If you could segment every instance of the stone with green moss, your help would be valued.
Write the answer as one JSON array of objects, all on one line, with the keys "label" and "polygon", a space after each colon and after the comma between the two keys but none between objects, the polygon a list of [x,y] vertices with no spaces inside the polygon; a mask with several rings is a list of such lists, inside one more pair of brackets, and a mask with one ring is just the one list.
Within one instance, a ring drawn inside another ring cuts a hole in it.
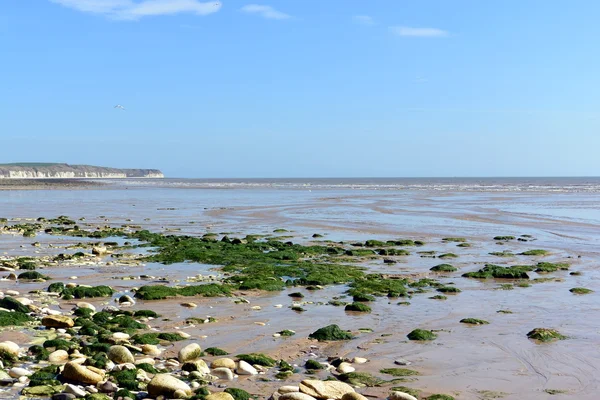
[{"label": "stone with green moss", "polygon": [[576,287],[569,290],[572,293],[580,295],[589,294],[594,292],[593,290],[581,287]]},{"label": "stone with green moss", "polygon": [[214,356],[224,356],[229,354],[228,352],[219,348],[215,347],[209,347],[204,350],[205,353]]},{"label": "stone with green moss", "polygon": [[440,264],[430,268],[430,271],[437,272],[454,272],[458,270],[457,268],[449,264]]},{"label": "stone with green moss", "polygon": [[359,302],[353,302],[353,303],[346,305],[345,310],[346,311],[360,312],[365,313],[369,313],[372,311],[370,307],[363,303]]},{"label": "stone with green moss", "polygon": [[438,336],[431,331],[422,329],[416,329],[412,331],[407,335],[407,336],[409,340],[418,341],[426,341],[435,340]]},{"label": "stone with green moss", "polygon": [[428,397],[424,400],[454,400],[456,399],[452,396],[444,394],[435,394],[433,395]]},{"label": "stone with green moss", "polygon": [[379,386],[385,383],[385,381],[375,377],[368,373],[364,372],[352,372],[338,375],[338,379],[344,382],[354,386],[361,387],[372,387]]},{"label": "stone with green moss", "polygon": [[334,324],[321,328],[314,332],[309,335],[309,338],[315,339],[319,341],[333,341],[348,340],[353,339],[352,334],[346,331],[341,330],[339,326]]},{"label": "stone with green moss", "polygon": [[385,368],[387,369],[382,369],[381,368],[380,373],[390,375],[397,377],[402,377],[418,375],[420,374],[416,371],[404,368]]},{"label": "stone with green moss", "polygon": [[275,366],[277,362],[272,358],[264,354],[258,353],[252,353],[248,354],[241,354],[237,355],[237,358],[246,362],[252,365],[259,365],[267,367],[271,367]]},{"label": "stone with green moss", "polygon": [[460,320],[460,323],[468,324],[473,325],[485,325],[489,324],[489,322],[484,320],[473,318],[465,318]]},{"label": "stone with green moss", "polygon": [[306,369],[313,370],[318,370],[323,369],[326,367],[324,365],[315,360],[311,359],[310,359],[308,360],[307,360],[304,366]]},{"label": "stone with green moss", "polygon": [[559,333],[557,330],[545,328],[535,328],[527,334],[527,338],[537,340],[541,342],[547,342],[555,340],[563,340],[567,338],[567,337]]}]

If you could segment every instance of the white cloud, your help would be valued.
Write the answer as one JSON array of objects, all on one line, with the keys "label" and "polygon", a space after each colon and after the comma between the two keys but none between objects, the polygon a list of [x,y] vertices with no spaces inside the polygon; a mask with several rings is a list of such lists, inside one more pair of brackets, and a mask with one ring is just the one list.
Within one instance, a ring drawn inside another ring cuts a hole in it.
[{"label": "white cloud", "polygon": [[357,16],[353,16],[353,18],[354,22],[358,24],[370,26],[370,25],[374,25],[375,23],[374,19],[370,16],[366,15],[355,15]]},{"label": "white cloud", "polygon": [[172,15],[182,13],[193,13],[199,15],[207,15],[218,11],[221,7],[220,1],[178,0],[143,0],[139,1],[129,0],[50,0],[50,1],[79,11],[105,15],[111,18],[135,20],[147,16]]},{"label": "white cloud", "polygon": [[399,36],[408,37],[445,37],[450,34],[446,31],[435,28],[417,28],[402,26],[393,26],[389,28],[390,32]]},{"label": "white cloud", "polygon": [[247,13],[256,14],[268,19],[276,19],[280,20],[287,19],[291,18],[291,16],[282,12],[276,10],[270,6],[264,5],[250,4],[241,8],[240,10]]}]

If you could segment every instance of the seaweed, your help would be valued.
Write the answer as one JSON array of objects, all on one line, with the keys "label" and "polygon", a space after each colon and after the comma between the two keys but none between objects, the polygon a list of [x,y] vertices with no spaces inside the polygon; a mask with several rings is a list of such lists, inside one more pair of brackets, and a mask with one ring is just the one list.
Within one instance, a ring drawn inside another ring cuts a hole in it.
[{"label": "seaweed", "polygon": [[466,319],[461,319],[459,322],[461,323],[475,325],[484,325],[489,324],[489,322],[484,320],[473,318],[464,318]]},{"label": "seaweed", "polygon": [[547,342],[555,340],[563,340],[568,338],[557,331],[557,330],[545,328],[535,328],[527,334],[527,338],[537,340],[541,342]]},{"label": "seaweed", "polygon": [[365,313],[369,313],[372,311],[370,307],[363,303],[359,302],[354,302],[345,306],[345,311],[361,312]]},{"label": "seaweed", "polygon": [[390,375],[397,377],[402,377],[418,375],[420,374],[416,371],[412,370],[403,368],[388,368],[386,369],[382,369],[381,368],[380,373]]},{"label": "seaweed", "polygon": [[411,331],[407,336],[409,340],[420,341],[426,341],[435,340],[438,336],[432,332],[432,331],[420,329],[416,329],[412,331]]},{"label": "seaweed", "polygon": [[248,354],[240,354],[236,356],[239,359],[249,363],[249,364],[254,365],[254,364],[263,366],[267,367],[271,367],[275,366],[277,362],[273,359],[263,354],[259,353],[252,353]]},{"label": "seaweed", "polygon": [[205,353],[214,356],[224,356],[230,354],[224,350],[221,349],[216,347],[209,347],[204,350]]},{"label": "seaweed", "polygon": [[321,328],[314,332],[309,335],[309,338],[315,339],[319,341],[333,341],[348,340],[353,339],[352,334],[346,331],[341,330],[338,325],[333,324],[328,326]]},{"label": "seaweed", "polygon": [[572,293],[580,295],[589,294],[594,292],[593,290],[581,287],[577,287],[569,290]]},{"label": "seaweed", "polygon": [[430,271],[437,272],[454,272],[458,270],[457,268],[449,264],[440,264],[430,268]]}]

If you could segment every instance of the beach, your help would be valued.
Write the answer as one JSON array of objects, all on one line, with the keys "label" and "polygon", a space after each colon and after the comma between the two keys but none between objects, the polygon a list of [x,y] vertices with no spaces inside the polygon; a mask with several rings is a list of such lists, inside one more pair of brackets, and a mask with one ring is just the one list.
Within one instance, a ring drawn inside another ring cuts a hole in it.
[{"label": "beach", "polygon": [[[352,312],[330,302],[353,303],[348,284],[327,284],[315,291],[299,285],[272,291],[249,289],[235,290],[231,296],[144,300],[136,297],[136,290],[145,285],[164,284],[168,286],[221,282],[234,273],[224,273],[217,264],[184,261],[167,265],[142,258],[154,251],[152,247],[124,247],[124,237],[84,238],[39,232],[30,237],[8,228],[0,237],[0,253],[4,262],[21,256],[48,260],[60,254],[89,253],[92,245],[76,248],[79,243],[117,242],[116,248],[78,260],[40,264],[36,270],[52,279],[45,282],[1,279],[0,291],[14,290],[68,316],[81,300],[39,297],[52,282],[110,286],[115,292],[109,297],[84,299],[98,310],[108,305],[127,310],[153,310],[163,317],[145,322],[159,331],[183,331],[191,337],[165,346],[157,363],[176,356],[181,347],[191,343],[225,349],[234,359],[236,354],[261,353],[293,365],[295,373],[278,379],[273,371],[212,382],[210,388],[237,387],[267,399],[281,386],[294,385],[307,378],[325,379],[340,374],[333,369],[306,374],[305,363],[310,358],[326,364],[336,357],[352,361],[355,357],[367,359],[367,363],[352,363],[352,367],[388,383],[355,389],[366,397],[385,398],[393,388],[401,386],[419,391],[422,399],[435,394],[447,394],[459,399],[502,399],[597,398],[600,361],[598,314],[600,219],[599,180],[595,178],[500,179],[330,180],[123,180],[33,183],[21,182],[0,193],[0,217],[8,219],[3,225],[32,224],[40,217],[49,219],[65,215],[85,231],[111,228],[199,238],[208,234],[218,240],[259,235],[263,238],[302,245],[330,246],[345,251],[370,250],[365,241],[413,240],[413,245],[385,244],[407,254],[353,256],[343,261],[386,279],[433,280],[436,285],[412,286],[409,295],[398,297],[378,296],[367,303],[371,312]],[[540,264],[568,265],[553,271],[527,272],[527,279],[476,279],[461,276],[491,264],[503,267]],[[0,332],[0,341],[11,340],[26,349],[45,329],[9,327]],[[322,343],[308,338],[316,329],[333,324],[351,332],[355,339]],[[567,339],[541,343],[526,336],[536,328],[557,329]],[[381,370],[400,367],[394,362],[403,359],[410,363],[403,367],[416,373],[395,381]],[[416,328],[434,332],[437,338],[431,341],[409,341],[407,335]],[[14,398],[20,387],[6,386],[1,397]],[[121,306],[117,300],[123,296],[135,297],[135,304]],[[441,264],[450,264],[455,270],[436,272],[430,269]],[[459,322],[472,317],[489,323],[477,325]],[[580,296],[569,291],[575,287],[594,291]],[[296,332],[293,336],[277,336],[284,330]],[[459,290],[447,293],[438,290],[449,286]],[[220,357],[207,355],[203,359],[208,363]],[[211,322],[190,323],[191,317]],[[288,296],[301,291],[302,299]],[[180,306],[193,301],[195,308]],[[522,254],[534,250],[545,250],[536,254]]]}]

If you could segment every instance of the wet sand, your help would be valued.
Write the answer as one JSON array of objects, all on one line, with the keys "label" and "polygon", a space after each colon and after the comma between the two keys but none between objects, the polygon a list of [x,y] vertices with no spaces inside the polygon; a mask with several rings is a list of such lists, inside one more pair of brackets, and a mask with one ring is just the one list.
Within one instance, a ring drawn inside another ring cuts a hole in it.
[{"label": "wet sand", "polygon": [[[89,225],[110,225],[135,224],[154,231],[177,230],[173,233],[199,235],[208,231],[269,234],[276,228],[290,229],[294,241],[309,243],[312,233],[324,234],[323,241],[408,238],[425,240],[427,244],[406,257],[395,257],[397,264],[384,264],[380,261],[365,261],[364,266],[374,272],[438,278],[445,284],[453,283],[463,291],[443,301],[430,300],[428,293],[412,297],[408,306],[396,304],[407,299],[380,298],[371,304],[372,314],[360,315],[326,304],[333,296],[344,296],[345,286],[331,286],[319,291],[302,290],[304,314],[291,310],[290,290],[274,293],[245,292],[236,294],[248,299],[251,304],[235,304],[231,298],[192,299],[199,306],[192,310],[180,307],[181,299],[148,302],[138,301],[134,309],[152,309],[169,318],[169,322],[156,321],[157,329],[185,329],[204,347],[221,347],[234,354],[259,351],[301,366],[312,351],[322,360],[332,356],[367,357],[371,362],[356,367],[358,372],[368,372],[385,379],[392,378],[378,373],[379,369],[394,367],[393,361],[401,357],[410,360],[420,375],[401,385],[421,390],[424,394],[447,393],[459,399],[538,399],[559,398],[598,399],[598,371],[600,367],[600,334],[597,319],[600,314],[599,231],[597,219],[585,217],[586,206],[593,218],[598,202],[593,194],[479,194],[419,192],[404,193],[268,191],[264,192],[142,189],[136,190],[85,191],[75,199],[68,191],[41,192],[32,196],[2,197],[2,216],[13,218],[66,215],[76,218],[85,216]],[[70,276],[78,276],[77,283],[110,285],[119,291],[115,298],[147,283],[145,279],[122,280],[118,278],[143,275],[165,276],[174,283],[196,274],[217,273],[211,267],[191,264],[127,266],[119,265],[106,266],[107,259],[98,259],[98,265],[56,267],[43,272],[68,283]],[[554,280],[501,291],[499,282],[461,278],[462,273],[476,271],[488,262],[500,264],[530,264],[537,261],[570,262],[572,271],[582,271],[582,276],[571,276],[567,270],[548,274]],[[48,244],[70,246],[79,240],[40,236],[31,239],[3,234],[0,238],[0,255],[55,254],[65,249],[48,248]],[[356,333],[357,338],[346,343],[323,344],[307,340],[308,333],[333,322]],[[430,267],[446,261],[418,256],[417,251],[454,252],[460,257],[450,261],[460,271],[442,275],[429,272]],[[570,339],[541,345],[527,339],[525,334],[535,327],[552,327],[567,335]],[[234,385],[265,396],[283,384],[295,384],[298,374],[284,382],[264,382],[244,377]],[[406,334],[415,328],[438,330],[438,339],[428,344],[407,341]],[[516,253],[539,248],[551,251],[550,256],[498,258],[489,252],[508,250]],[[536,241],[495,244],[493,236],[532,234]],[[0,290],[16,289],[23,293],[46,285],[0,281]],[[461,248],[441,240],[445,236],[465,236],[473,247]],[[219,321],[192,327],[183,322],[188,317],[215,317]],[[491,323],[484,326],[467,326],[458,322],[465,317],[481,318]],[[568,292],[571,287],[588,287],[596,292],[581,297]],[[362,389],[361,393],[383,398],[387,390],[379,388]],[[298,332],[291,338],[273,338],[273,334],[286,328]],[[55,306],[68,310],[74,302],[62,302]],[[545,389],[561,390],[567,393],[550,396]],[[358,333],[359,328],[372,328],[374,333]],[[513,311],[511,315],[496,313],[500,309]],[[42,243],[38,249],[30,245],[35,241]],[[90,301],[98,306],[108,302]],[[258,305],[263,309],[256,311],[250,307]],[[174,345],[173,352],[186,342]]]}]

